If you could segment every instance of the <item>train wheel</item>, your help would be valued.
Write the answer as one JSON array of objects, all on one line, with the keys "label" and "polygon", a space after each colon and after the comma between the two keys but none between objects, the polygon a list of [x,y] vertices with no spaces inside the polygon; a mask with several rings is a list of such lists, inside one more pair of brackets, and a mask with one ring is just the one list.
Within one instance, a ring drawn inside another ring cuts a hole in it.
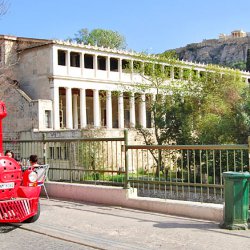
[{"label": "train wheel", "polygon": [[38,202],[37,214],[31,217],[24,221],[26,223],[32,223],[38,220],[38,219],[40,215],[40,202]]}]

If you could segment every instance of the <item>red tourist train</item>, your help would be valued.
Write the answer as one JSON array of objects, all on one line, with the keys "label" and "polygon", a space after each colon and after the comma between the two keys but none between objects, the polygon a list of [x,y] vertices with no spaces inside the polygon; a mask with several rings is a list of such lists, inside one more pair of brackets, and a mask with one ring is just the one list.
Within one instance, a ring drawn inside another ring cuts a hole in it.
[{"label": "red tourist train", "polygon": [[32,222],[36,221],[39,217],[40,213],[40,207],[39,198],[41,190],[41,187],[38,182],[38,177],[36,172],[33,168],[29,167],[22,171],[22,166],[13,158],[5,156],[4,157],[3,148],[2,119],[7,116],[6,108],[4,102],[0,101],[0,223],[13,223],[28,222]]}]

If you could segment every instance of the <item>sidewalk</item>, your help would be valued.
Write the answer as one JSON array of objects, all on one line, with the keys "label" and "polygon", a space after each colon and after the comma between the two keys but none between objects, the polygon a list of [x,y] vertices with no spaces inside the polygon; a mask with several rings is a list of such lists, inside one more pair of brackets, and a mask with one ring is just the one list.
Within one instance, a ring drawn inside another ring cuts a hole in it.
[{"label": "sidewalk", "polygon": [[41,214],[39,219],[36,223],[22,225],[27,229],[34,230],[40,233],[50,235],[80,243],[89,245],[101,249],[178,249],[190,249],[194,250],[209,249],[250,249],[250,230],[244,231],[232,231],[220,229],[217,223],[193,219],[171,216],[164,214],[143,211],[111,206],[105,206],[93,204],[65,201],[41,199]]}]

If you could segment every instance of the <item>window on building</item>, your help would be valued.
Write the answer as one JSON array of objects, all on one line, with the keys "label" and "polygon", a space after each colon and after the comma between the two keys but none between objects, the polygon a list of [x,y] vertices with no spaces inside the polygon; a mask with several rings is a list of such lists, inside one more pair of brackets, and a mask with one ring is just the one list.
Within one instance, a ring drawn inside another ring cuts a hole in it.
[{"label": "window on building", "polygon": [[130,71],[130,64],[131,62],[127,60],[123,59],[122,62],[122,72],[124,72],[127,73],[125,72],[129,73]]},{"label": "window on building", "polygon": [[191,70],[191,79],[197,79],[198,75],[199,77],[199,72],[196,70]]},{"label": "window on building", "polygon": [[72,52],[70,54],[70,66],[73,67],[80,67],[80,53]]},{"label": "window on building", "polygon": [[106,57],[100,56],[97,57],[98,70],[106,70]]},{"label": "window on building", "polygon": [[45,110],[44,123],[45,128],[51,128],[52,127],[51,120],[51,110]]},{"label": "window on building", "polygon": [[164,73],[165,73],[167,78],[170,78],[171,76],[171,67],[169,66],[164,66]]},{"label": "window on building", "polygon": [[163,73],[163,65],[161,64],[155,64],[154,66],[154,70],[156,74],[160,74]]},{"label": "window on building", "polygon": [[49,157],[50,159],[59,160],[67,160],[68,158],[68,147],[64,146],[50,146],[49,149]]},{"label": "window on building", "polygon": [[49,158],[51,159],[55,159],[55,156],[54,147],[49,147]]},{"label": "window on building", "polygon": [[206,72],[204,71],[200,71],[199,74],[200,78],[203,79],[206,77]]},{"label": "window on building", "polygon": [[180,79],[180,70],[182,70],[178,67],[174,67],[174,79]]},{"label": "window on building", "polygon": [[140,72],[142,68],[142,62],[138,61],[133,61],[133,71],[136,72]]},{"label": "window on building", "polygon": [[0,47],[0,64],[2,61],[2,47]]},{"label": "window on building", "polygon": [[94,59],[93,55],[87,54],[85,54],[84,57],[84,67],[89,69],[93,69],[94,68],[93,63],[93,57]]},{"label": "window on building", "polygon": [[144,74],[147,75],[151,75],[153,73],[154,67],[152,63],[145,63],[144,66]]},{"label": "window on building", "polygon": [[184,80],[189,80],[190,79],[192,71],[191,73],[190,69],[184,68],[183,69],[183,76],[182,76]]},{"label": "window on building", "polygon": [[110,71],[118,72],[118,59],[116,58],[110,58]]},{"label": "window on building", "polygon": [[66,51],[62,50],[58,50],[58,65],[66,66],[64,65],[66,65]]}]

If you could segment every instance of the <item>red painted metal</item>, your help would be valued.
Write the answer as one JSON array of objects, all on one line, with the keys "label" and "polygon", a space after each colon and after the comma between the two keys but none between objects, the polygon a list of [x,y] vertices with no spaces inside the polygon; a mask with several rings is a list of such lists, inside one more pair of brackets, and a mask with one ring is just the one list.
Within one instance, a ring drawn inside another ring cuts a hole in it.
[{"label": "red painted metal", "polygon": [[9,189],[6,188],[0,189],[0,200],[3,200],[12,198],[17,196],[17,191],[22,181],[22,173],[20,165],[12,158],[4,156],[0,156],[0,182],[2,185],[5,184],[10,184],[14,183],[14,187]]},{"label": "red painted metal", "polygon": [[7,113],[6,108],[4,102],[0,101],[0,156],[3,155],[3,142],[2,144],[3,140],[2,127],[2,119],[7,116]]},{"label": "red painted metal", "polygon": [[33,216],[36,215],[38,207],[39,197],[35,197],[37,198],[19,198],[11,200],[1,201],[0,202],[0,222],[3,223],[20,223]]},{"label": "red painted metal", "polygon": [[24,221],[34,216],[38,213],[39,195],[40,197],[41,186],[37,186],[37,181],[33,182],[29,181],[29,176],[33,171],[32,167],[24,171],[21,170],[21,166],[12,158],[3,155],[3,147],[2,120],[7,114],[6,108],[4,103],[0,101],[0,223],[19,223]]}]

